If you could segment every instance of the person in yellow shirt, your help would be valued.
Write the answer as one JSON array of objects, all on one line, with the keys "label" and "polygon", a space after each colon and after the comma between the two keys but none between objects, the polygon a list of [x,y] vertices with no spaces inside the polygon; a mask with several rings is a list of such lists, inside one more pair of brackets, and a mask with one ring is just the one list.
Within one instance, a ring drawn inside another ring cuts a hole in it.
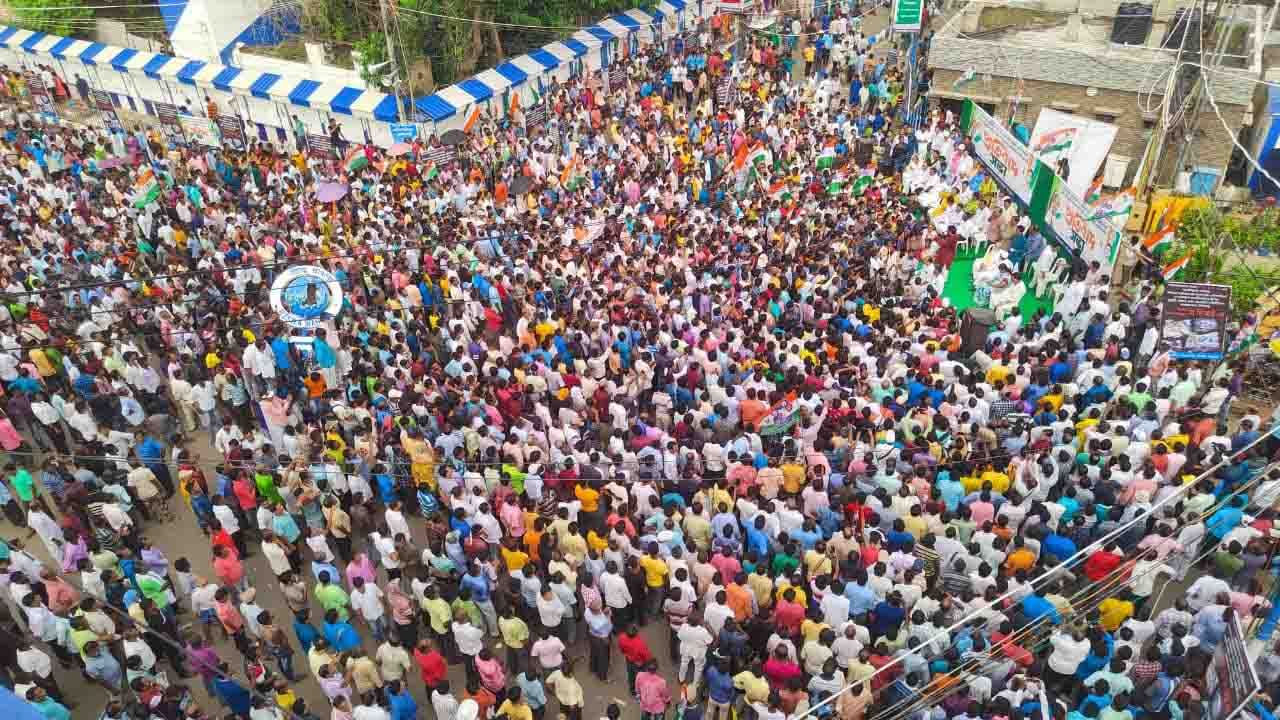
[{"label": "person in yellow shirt", "polygon": [[781,467],[783,478],[783,491],[789,495],[799,495],[806,477],[806,468],[798,458],[794,458],[786,460]]},{"label": "person in yellow shirt", "polygon": [[669,571],[667,564],[658,556],[658,547],[656,543],[650,543],[647,554],[640,558],[639,565],[645,576],[646,588],[647,590],[645,600],[649,616],[656,616],[660,612],[665,593],[662,591],[666,584]]},{"label": "person in yellow shirt", "polygon": [[523,569],[530,561],[530,556],[516,544],[516,540],[514,536],[508,535],[503,538],[503,544],[500,549],[500,552],[503,562],[510,574]]},{"label": "person in yellow shirt", "polygon": [[985,376],[986,383],[993,386],[997,383],[1005,383],[1010,375],[1010,371],[1008,367],[1000,364],[994,364],[988,370]]},{"label": "person in yellow shirt", "polygon": [[1009,476],[1002,472],[997,471],[993,466],[988,465],[980,477],[980,484],[990,483],[992,490],[1001,494],[1006,493],[1011,483]]},{"label": "person in yellow shirt", "polygon": [[1015,549],[1008,556],[1006,560],[1006,565],[1010,572],[1013,573],[1019,570],[1030,571],[1035,564],[1037,559],[1035,553],[1025,546],[1024,539],[1021,536],[1014,538]]},{"label": "person in yellow shirt", "polygon": [[1099,621],[1103,628],[1114,633],[1128,619],[1133,615],[1135,608],[1133,602],[1115,597],[1109,597],[1098,605]]}]

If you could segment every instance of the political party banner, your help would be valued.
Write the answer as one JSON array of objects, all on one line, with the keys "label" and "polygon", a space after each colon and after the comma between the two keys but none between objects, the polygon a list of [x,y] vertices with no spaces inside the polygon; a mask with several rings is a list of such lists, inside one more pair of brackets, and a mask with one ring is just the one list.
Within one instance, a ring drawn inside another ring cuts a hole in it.
[{"label": "political party banner", "polygon": [[1023,203],[1030,203],[1032,178],[1035,167],[1035,160],[1028,148],[1020,143],[1000,122],[974,103],[968,133],[974,147],[974,153],[993,174]]},{"label": "political party banner", "polygon": [[1219,361],[1223,359],[1231,305],[1231,286],[1202,283],[1169,282],[1165,287],[1162,309],[1161,340],[1168,344],[1172,359]]},{"label": "political party banner", "polygon": [[536,128],[539,128],[546,124],[548,117],[548,110],[545,102],[539,102],[530,106],[525,113],[525,119],[526,131],[530,131]]},{"label": "political party banner", "polygon": [[218,131],[216,123],[208,118],[189,116],[179,116],[179,122],[185,136],[192,144],[216,148],[223,147]]},{"label": "political party banner", "polygon": [[446,165],[454,161],[457,155],[455,147],[440,145],[426,149],[425,155],[425,159],[438,166]]},{"label": "political party banner", "polygon": [[732,80],[727,72],[720,80],[716,89],[716,95],[717,103],[722,106],[729,104],[732,98]]},{"label": "political party banner", "polygon": [[328,158],[332,157],[334,153],[334,149],[331,138],[326,134],[316,134],[308,133],[306,136],[306,143],[308,154],[314,157],[323,158]]},{"label": "political party banner", "polygon": [[1117,231],[1110,222],[1104,219],[1093,219],[1096,212],[1058,178],[1045,214],[1045,221],[1061,242],[1077,255],[1087,262],[1097,260],[1105,266],[1110,264],[1110,252],[1113,235]]},{"label": "political party banner", "polygon": [[1040,112],[1030,138],[1030,148],[1047,164],[1056,168],[1065,160],[1068,171],[1067,184],[1077,195],[1085,196],[1090,184],[1102,165],[1118,133],[1117,125],[1044,107]]},{"label": "political party banner", "polygon": [[41,78],[36,72],[30,70],[26,72],[26,83],[36,111],[45,121],[56,122],[57,116],[55,105],[51,94]]},{"label": "political party banner", "polygon": [[156,102],[153,106],[159,121],[162,132],[165,136],[167,141],[185,145],[186,140],[179,117],[179,111],[176,105],[169,103],[162,103]]},{"label": "political party banner", "polygon": [[219,114],[216,119],[216,123],[223,145],[230,150],[243,152],[247,148],[247,144],[241,119],[237,115]]},{"label": "political party banner", "polygon": [[390,126],[390,131],[393,138],[396,142],[403,142],[408,143],[417,139],[418,135],[418,126],[413,123],[392,123]]},{"label": "political party banner", "polygon": [[1247,655],[1244,635],[1238,617],[1233,615],[1232,622],[1228,624],[1226,633],[1215,649],[1205,678],[1208,704],[1205,716],[1217,720],[1230,720],[1248,705],[1250,701],[1261,689],[1261,683],[1254,664]]},{"label": "political party banner", "polygon": [[622,63],[616,63],[610,67],[609,76],[609,86],[614,89],[622,88],[626,82],[626,70]]},{"label": "political party banner", "polygon": [[92,100],[94,106],[101,111],[106,112],[110,111],[114,113],[114,105],[112,101],[110,93],[102,90],[95,89],[90,91]]}]

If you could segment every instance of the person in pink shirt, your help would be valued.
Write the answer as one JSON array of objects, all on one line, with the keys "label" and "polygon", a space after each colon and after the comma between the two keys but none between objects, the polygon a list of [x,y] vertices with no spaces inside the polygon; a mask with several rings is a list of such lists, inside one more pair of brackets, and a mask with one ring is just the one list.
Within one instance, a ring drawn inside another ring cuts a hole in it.
[{"label": "person in pink shirt", "polygon": [[976,527],[982,527],[994,518],[995,507],[991,500],[991,494],[989,489],[985,489],[981,491],[978,499],[969,504],[970,518]]},{"label": "person in pink shirt", "polygon": [[639,699],[641,714],[641,720],[662,720],[672,697],[666,680],[659,674],[656,662],[650,661],[636,677],[635,682],[635,691]]}]

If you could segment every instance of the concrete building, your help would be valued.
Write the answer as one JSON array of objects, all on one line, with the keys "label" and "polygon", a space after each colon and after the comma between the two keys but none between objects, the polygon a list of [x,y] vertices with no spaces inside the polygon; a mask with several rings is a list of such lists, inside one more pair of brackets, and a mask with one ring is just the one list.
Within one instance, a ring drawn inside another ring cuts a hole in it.
[{"label": "concrete building", "polygon": [[[1126,3],[1122,6],[1115,0],[976,0],[935,34],[929,61],[935,72],[929,95],[945,107],[969,98],[997,117],[1033,129],[1043,109],[1054,109],[1085,121],[1115,125],[1115,136],[1102,167],[1108,187],[1131,183],[1159,117],[1155,108],[1160,104],[1186,28],[1186,40],[1194,45],[1199,37],[1199,15],[1187,1],[1161,0],[1155,4]],[[1272,9],[1253,5],[1231,6],[1228,49],[1221,62],[1222,70],[1206,74],[1222,120],[1207,101],[1202,104],[1195,141],[1189,145],[1184,164],[1192,167],[1195,191],[1216,192],[1234,155],[1233,136],[1251,148],[1257,80],[1264,78],[1264,53]],[[1168,143],[1155,180],[1162,185],[1174,185],[1181,142]],[[1184,54],[1184,60],[1207,62],[1193,52]]]}]

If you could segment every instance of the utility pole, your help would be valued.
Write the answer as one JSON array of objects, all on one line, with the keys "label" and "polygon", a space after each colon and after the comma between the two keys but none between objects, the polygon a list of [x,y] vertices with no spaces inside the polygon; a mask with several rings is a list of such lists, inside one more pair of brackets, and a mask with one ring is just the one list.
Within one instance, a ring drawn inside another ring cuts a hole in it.
[{"label": "utility pole", "polygon": [[388,4],[392,0],[379,0],[381,19],[387,54],[393,76],[396,80],[392,87],[397,106],[398,118],[400,122],[408,122],[410,119],[406,114],[402,95],[399,91],[398,85],[400,80],[399,67],[395,60],[394,46],[391,36],[389,24],[389,11]]},{"label": "utility pole", "polygon": [[[1201,48],[1200,59],[1205,68],[1197,68],[1197,81],[1193,90],[1194,96],[1190,103],[1184,122],[1186,130],[1183,134],[1183,144],[1179,150],[1178,159],[1174,167],[1174,178],[1184,165],[1189,148],[1194,139],[1199,122],[1199,114],[1205,92],[1206,74],[1217,68],[1225,54],[1238,3],[1232,9],[1230,21],[1221,23],[1221,27],[1217,29],[1217,35],[1213,49],[1208,56],[1204,53],[1205,48]],[[1213,21],[1217,25],[1221,19],[1222,0],[1216,0]],[[1202,16],[1202,28],[1207,19]]]},{"label": "utility pole", "polygon": [[[1149,162],[1145,163],[1141,169],[1144,178],[1140,178],[1135,183],[1140,189],[1144,197],[1149,190],[1159,181],[1159,169],[1169,135],[1172,129],[1168,121],[1172,113],[1172,108],[1177,90],[1180,85],[1179,80],[1187,37],[1193,13],[1191,7],[1184,12],[1180,23],[1175,24],[1172,32],[1176,34],[1181,26],[1181,34],[1174,63],[1170,71],[1164,94],[1159,126],[1153,134],[1151,141],[1155,146],[1150,152]],[[1205,21],[1204,4],[1207,0],[1201,0],[1202,8],[1200,13],[1202,26]]]}]

